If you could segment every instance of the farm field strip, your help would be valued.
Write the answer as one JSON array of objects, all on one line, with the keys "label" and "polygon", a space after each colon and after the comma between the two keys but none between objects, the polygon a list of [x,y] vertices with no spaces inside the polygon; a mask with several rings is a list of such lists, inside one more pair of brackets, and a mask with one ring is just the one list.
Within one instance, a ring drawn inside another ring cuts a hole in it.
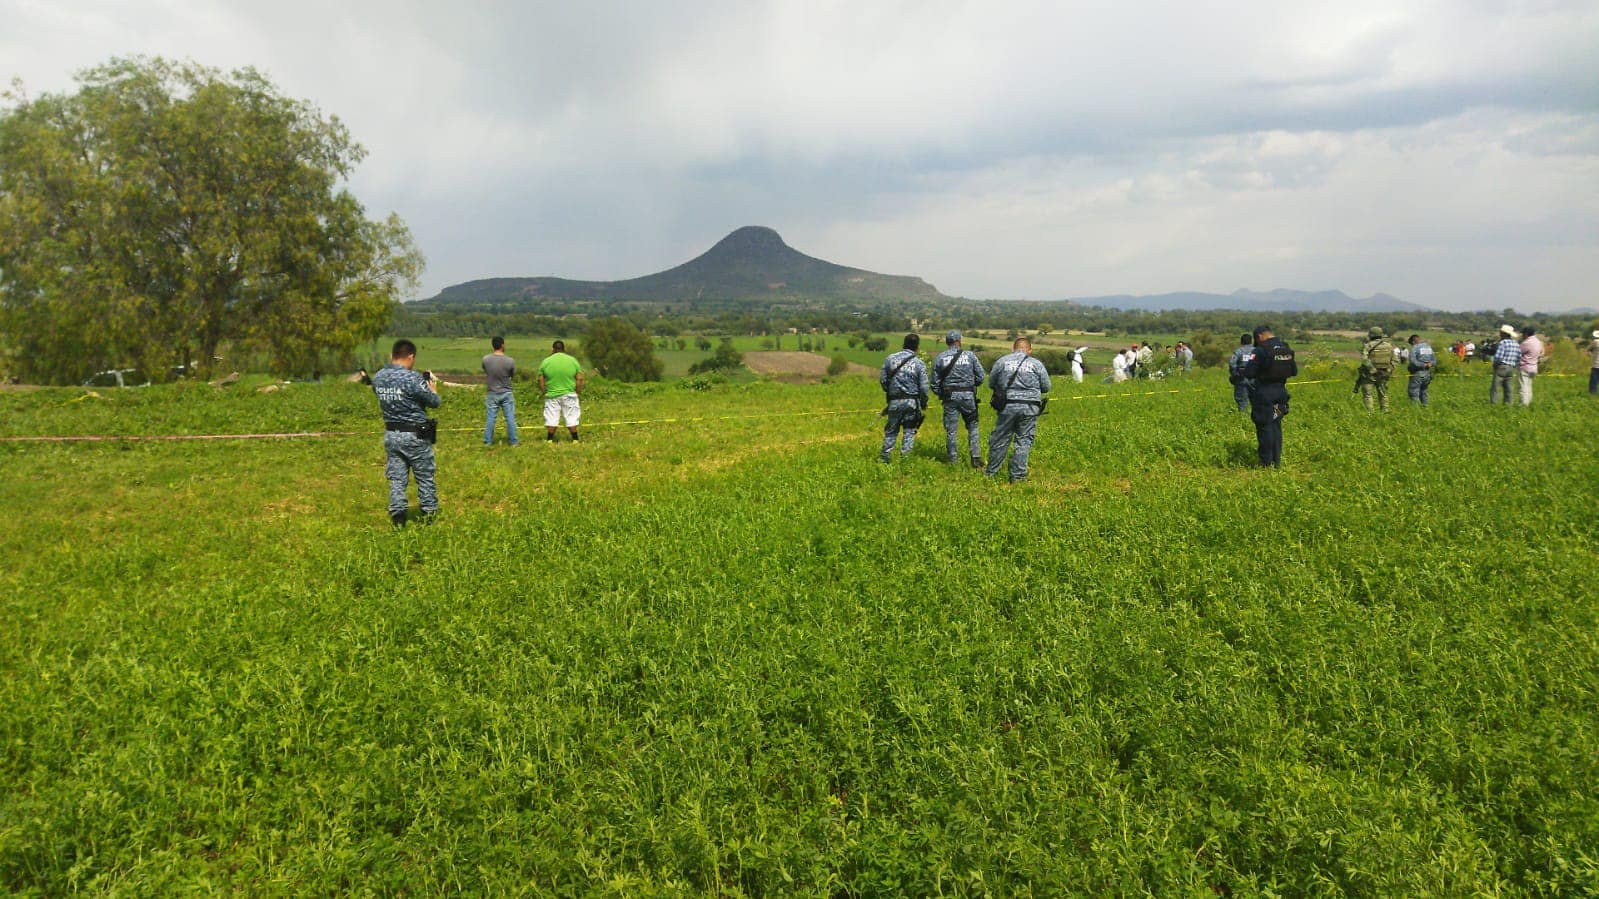
[{"label": "farm field strip", "polygon": [[[1584,894],[1599,885],[1599,722],[1599,613],[1593,405],[1572,379],[1543,382],[1533,409],[1488,408],[1478,378],[1439,379],[1432,407],[1370,416],[1337,380],[1295,391],[1281,473],[1252,469],[1253,433],[1219,374],[1205,372],[1173,394],[1084,385],[1061,395],[1130,397],[1127,403],[1056,403],[1040,425],[1031,481],[1011,487],[941,463],[942,431],[925,427],[914,458],[876,465],[881,395],[873,381],[597,389],[590,408],[614,419],[682,419],[672,426],[599,429],[581,443],[483,448],[470,436],[438,444],[445,515],[433,527],[391,531],[382,517],[382,452],[372,439],[151,444],[0,444],[0,499],[21,518],[0,533],[0,833],[0,887],[15,893],[204,891],[639,894]],[[356,385],[322,385],[261,396],[170,386],[68,404],[57,391],[0,394],[0,434],[373,427],[371,393]],[[440,410],[449,426],[477,429],[481,390]],[[753,416],[737,422],[691,421],[712,412]]]}]

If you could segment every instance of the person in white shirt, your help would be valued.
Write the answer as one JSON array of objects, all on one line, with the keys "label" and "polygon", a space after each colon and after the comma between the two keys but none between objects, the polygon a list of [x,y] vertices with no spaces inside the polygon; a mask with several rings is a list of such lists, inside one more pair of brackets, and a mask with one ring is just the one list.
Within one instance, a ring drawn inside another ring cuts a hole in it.
[{"label": "person in white shirt", "polygon": [[1128,365],[1127,352],[1124,350],[1117,353],[1113,356],[1112,363],[1111,383],[1123,383],[1127,378],[1126,370]]},{"label": "person in white shirt", "polygon": [[1074,382],[1081,383],[1084,378],[1084,371],[1082,353],[1086,351],[1086,347],[1080,347],[1073,351],[1071,359],[1071,375]]}]

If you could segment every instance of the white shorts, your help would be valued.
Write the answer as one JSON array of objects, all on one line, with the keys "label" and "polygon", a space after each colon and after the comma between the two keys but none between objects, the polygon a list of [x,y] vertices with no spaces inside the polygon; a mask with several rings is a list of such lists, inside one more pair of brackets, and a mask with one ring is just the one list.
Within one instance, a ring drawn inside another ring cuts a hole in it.
[{"label": "white shorts", "polygon": [[574,428],[579,426],[580,418],[580,405],[578,396],[574,394],[568,394],[558,397],[544,399],[544,423],[547,428],[557,427],[564,415],[567,427]]}]

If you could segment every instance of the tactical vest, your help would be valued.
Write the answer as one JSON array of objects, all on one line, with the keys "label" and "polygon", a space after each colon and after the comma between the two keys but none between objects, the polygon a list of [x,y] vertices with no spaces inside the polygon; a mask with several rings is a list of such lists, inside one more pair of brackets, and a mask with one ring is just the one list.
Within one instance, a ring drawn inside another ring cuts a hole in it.
[{"label": "tactical vest", "polygon": [[1393,345],[1386,339],[1379,339],[1366,345],[1366,359],[1379,374],[1386,375],[1390,374],[1395,367]]}]

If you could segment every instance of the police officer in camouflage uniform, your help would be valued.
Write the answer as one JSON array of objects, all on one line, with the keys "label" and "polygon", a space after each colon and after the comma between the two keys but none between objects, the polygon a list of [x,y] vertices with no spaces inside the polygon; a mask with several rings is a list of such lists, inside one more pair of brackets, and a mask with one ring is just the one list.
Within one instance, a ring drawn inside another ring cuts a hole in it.
[{"label": "police officer in camouflage uniform", "polygon": [[1361,349],[1362,359],[1357,376],[1357,385],[1367,410],[1373,409],[1373,393],[1377,398],[1382,412],[1389,412],[1388,384],[1395,367],[1395,349],[1380,327],[1372,327],[1368,333],[1368,338]]},{"label": "police officer in camouflage uniform", "polygon": [[414,371],[416,347],[410,340],[400,339],[394,343],[389,364],[372,376],[372,384],[385,424],[384,444],[387,456],[386,473],[390,486],[388,511],[395,527],[404,527],[407,517],[407,490],[410,477],[415,477],[422,522],[430,522],[438,510],[433,442],[436,425],[423,410],[441,406],[441,399],[432,380]]},{"label": "police officer in camouflage uniform", "polygon": [[934,359],[931,386],[941,401],[946,439],[947,461],[952,464],[958,462],[958,429],[963,420],[967,431],[970,462],[973,468],[982,468],[979,417],[976,388],[984,382],[985,372],[976,354],[962,349],[962,333],[953,329],[945,335],[947,349]]},{"label": "police officer in camouflage uniform", "polygon": [[1429,389],[1436,366],[1436,356],[1429,343],[1415,333],[1408,337],[1409,351],[1407,361],[1410,377],[1407,386],[1407,393],[1411,401],[1417,402],[1424,407],[1429,404]]},{"label": "police officer in camouflage uniform", "polygon": [[1234,387],[1234,402],[1239,412],[1249,411],[1249,395],[1252,385],[1244,376],[1245,369],[1254,356],[1256,350],[1253,335],[1245,332],[1240,338],[1240,345],[1234,350],[1228,364],[1230,382]]},{"label": "police officer in camouflage uniform", "polygon": [[884,411],[886,418],[880,461],[890,463],[896,439],[902,434],[900,449],[903,457],[913,453],[917,431],[923,422],[929,394],[929,378],[926,366],[918,356],[919,336],[913,333],[905,336],[902,350],[890,355],[885,359],[880,374],[880,383],[887,397],[887,405]]},{"label": "police officer in camouflage uniform", "polygon": [[990,438],[986,476],[996,476],[1010,450],[1009,481],[1014,482],[1024,480],[1028,473],[1028,459],[1036,433],[1037,420],[1045,403],[1044,395],[1052,388],[1050,377],[1044,364],[1030,355],[1031,341],[1023,336],[1013,343],[1013,353],[997,359],[987,381],[993,393],[993,403],[998,410],[998,417]]}]

